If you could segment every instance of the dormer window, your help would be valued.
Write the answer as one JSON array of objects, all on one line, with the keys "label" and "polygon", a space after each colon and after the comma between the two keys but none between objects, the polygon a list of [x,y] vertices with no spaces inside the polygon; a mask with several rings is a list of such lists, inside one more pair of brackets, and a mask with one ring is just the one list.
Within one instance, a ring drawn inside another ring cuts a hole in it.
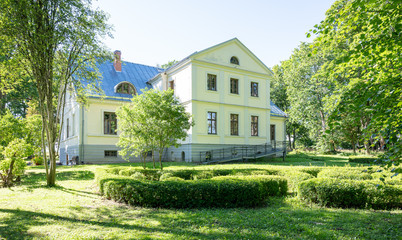
[{"label": "dormer window", "polygon": [[232,56],[230,60],[230,63],[233,64],[239,65],[239,61],[237,57],[233,56]]},{"label": "dormer window", "polygon": [[118,93],[134,95],[136,95],[136,91],[134,87],[131,83],[125,82],[124,83],[120,83],[115,89],[115,92]]}]

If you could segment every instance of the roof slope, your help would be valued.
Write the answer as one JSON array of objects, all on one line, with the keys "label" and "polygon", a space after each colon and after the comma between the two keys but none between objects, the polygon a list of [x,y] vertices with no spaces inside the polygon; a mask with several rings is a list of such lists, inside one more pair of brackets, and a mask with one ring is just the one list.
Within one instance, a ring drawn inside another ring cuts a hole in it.
[{"label": "roof slope", "polygon": [[[115,71],[113,64],[113,62],[107,62],[103,63],[98,66],[101,77],[99,84],[104,93],[106,98],[127,98],[131,99],[133,97],[127,94],[117,93],[114,90],[116,85],[122,82],[128,82],[133,84],[138,94],[142,94],[141,90],[147,87],[152,89],[152,85],[147,84],[147,81],[162,71],[163,69],[151,66],[122,61],[122,71],[120,72]],[[97,95],[101,96],[98,94],[94,94]]]},{"label": "roof slope", "polygon": [[271,107],[271,111],[270,115],[272,116],[279,117],[287,117],[287,114],[284,112],[271,101],[270,102]]}]

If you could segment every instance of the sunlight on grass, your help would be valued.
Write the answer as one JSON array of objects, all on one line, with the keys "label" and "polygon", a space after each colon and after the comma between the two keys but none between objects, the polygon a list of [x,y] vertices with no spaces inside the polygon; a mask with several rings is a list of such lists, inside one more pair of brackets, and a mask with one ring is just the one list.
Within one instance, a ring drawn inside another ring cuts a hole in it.
[{"label": "sunlight on grass", "polygon": [[[95,165],[84,165],[69,167],[63,166],[58,169],[57,188],[46,188],[44,170],[38,166],[29,169],[20,186],[0,189],[0,238],[13,239],[166,239],[277,239],[395,239],[400,238],[400,229],[402,229],[401,210],[386,211],[322,208],[304,203],[294,196],[270,198],[265,207],[246,209],[197,209],[189,210],[157,209],[133,207],[107,200],[98,195],[93,172],[98,167],[108,167]],[[323,156],[324,161],[312,161],[304,156],[289,156],[285,163],[273,158],[267,162],[205,166],[187,164],[166,163],[166,169],[194,168],[199,169],[224,169],[243,168],[262,169],[283,168],[287,169],[298,168],[290,165],[308,166],[314,162],[320,163],[316,166],[331,165],[333,160],[336,166],[345,165],[344,157],[331,157]],[[123,164],[127,166],[141,166],[138,164]]]}]

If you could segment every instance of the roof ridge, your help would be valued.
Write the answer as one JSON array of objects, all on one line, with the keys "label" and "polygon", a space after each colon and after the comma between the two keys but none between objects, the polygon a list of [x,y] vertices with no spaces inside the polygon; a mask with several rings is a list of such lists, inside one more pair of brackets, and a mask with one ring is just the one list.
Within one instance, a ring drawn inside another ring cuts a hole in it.
[{"label": "roof ridge", "polygon": [[161,70],[165,70],[161,68],[156,66],[152,66],[144,64],[138,63],[127,61],[122,61],[122,63],[128,63],[137,65],[141,65],[142,66],[155,68]]}]

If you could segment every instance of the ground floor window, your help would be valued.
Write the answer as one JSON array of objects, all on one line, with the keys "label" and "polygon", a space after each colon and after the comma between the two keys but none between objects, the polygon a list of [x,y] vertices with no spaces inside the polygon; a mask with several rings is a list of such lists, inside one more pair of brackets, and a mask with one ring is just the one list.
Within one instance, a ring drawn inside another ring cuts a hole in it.
[{"label": "ground floor window", "polygon": [[258,136],[258,116],[251,116],[251,136]]},{"label": "ground floor window", "polygon": [[238,128],[239,130],[238,119],[239,115],[237,114],[230,114],[230,131],[231,135],[235,135],[235,136],[239,135],[239,133]]},{"label": "ground floor window", "polygon": [[104,156],[107,157],[117,157],[117,151],[115,150],[105,150],[104,152]]},{"label": "ground floor window", "polygon": [[208,134],[217,134],[217,113],[215,112],[208,112],[207,116],[208,126]]},{"label": "ground floor window", "polygon": [[117,127],[117,118],[115,113],[111,112],[104,112],[104,134],[117,135],[117,131],[116,133]]}]

